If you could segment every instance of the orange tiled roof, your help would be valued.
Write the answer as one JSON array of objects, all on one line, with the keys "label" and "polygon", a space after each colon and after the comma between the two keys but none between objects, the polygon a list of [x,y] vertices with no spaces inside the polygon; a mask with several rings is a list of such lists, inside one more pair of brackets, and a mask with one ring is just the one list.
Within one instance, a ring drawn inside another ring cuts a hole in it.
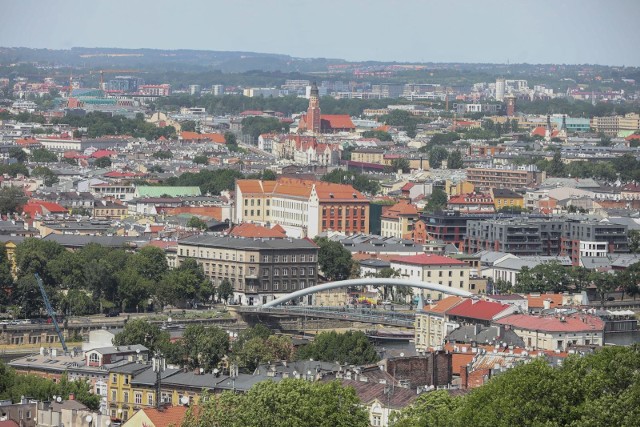
[{"label": "orange tiled roof", "polygon": [[335,129],[355,129],[355,126],[352,121],[349,115],[321,115],[321,120],[328,122],[328,127]]},{"label": "orange tiled roof", "polygon": [[544,300],[550,300],[550,308],[554,308],[562,305],[562,295],[558,294],[540,294],[532,295],[526,295],[528,302],[528,308],[544,308]]},{"label": "orange tiled roof", "polygon": [[382,216],[383,218],[394,219],[404,215],[417,216],[418,212],[417,207],[410,203],[406,200],[402,200],[396,204],[387,208],[384,212]]},{"label": "orange tiled roof", "polygon": [[185,140],[209,140],[213,142],[218,143],[224,144],[225,140],[224,135],[217,133],[210,133],[200,134],[196,132],[184,131],[181,134],[181,138]]},{"label": "orange tiled roof", "polygon": [[457,296],[449,296],[437,302],[436,303],[428,306],[425,306],[423,310],[429,313],[440,314],[444,314],[448,310],[465,300],[461,297]]},{"label": "orange tiled roof", "polygon": [[282,195],[305,198],[309,198],[315,185],[316,193],[321,201],[357,200],[359,201],[366,200],[364,196],[350,185],[329,183],[320,181],[306,180],[285,177],[281,177],[276,181],[246,180],[238,180],[237,184],[240,190],[244,194],[265,194]]},{"label": "orange tiled roof", "polygon": [[233,228],[229,234],[232,236],[252,238],[255,237],[280,238],[285,238],[286,234],[274,228],[270,229],[259,225],[248,223],[242,223]]},{"label": "orange tiled roof", "polygon": [[181,425],[188,409],[186,406],[172,406],[164,408],[161,412],[154,408],[145,408],[141,409],[153,424],[153,427],[164,427]]}]

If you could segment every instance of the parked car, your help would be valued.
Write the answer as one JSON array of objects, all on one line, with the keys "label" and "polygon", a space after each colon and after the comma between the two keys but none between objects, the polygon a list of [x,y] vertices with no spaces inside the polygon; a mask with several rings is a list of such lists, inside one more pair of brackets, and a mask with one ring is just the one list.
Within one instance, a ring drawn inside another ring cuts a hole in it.
[{"label": "parked car", "polygon": [[120,312],[116,310],[112,310],[105,314],[105,317],[118,317],[120,314]]}]

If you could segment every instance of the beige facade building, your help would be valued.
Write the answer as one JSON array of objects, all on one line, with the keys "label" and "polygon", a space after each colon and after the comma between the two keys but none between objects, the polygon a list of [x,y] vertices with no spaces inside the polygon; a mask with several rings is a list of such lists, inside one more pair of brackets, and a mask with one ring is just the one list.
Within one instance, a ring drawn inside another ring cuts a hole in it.
[{"label": "beige facade building", "polygon": [[[470,275],[471,267],[464,262],[456,259],[444,256],[432,254],[420,254],[415,255],[395,257],[390,260],[390,267],[399,270],[402,278],[438,284],[470,292],[476,292],[471,288],[470,281]],[[444,295],[440,292],[425,290],[414,289],[414,296],[422,291],[426,299],[442,299]]]},{"label": "beige facade building", "polygon": [[463,301],[463,298],[455,296],[450,296],[436,303],[426,306],[423,310],[416,313],[415,322],[414,335],[415,348],[417,352],[426,352],[430,348],[436,348],[444,344],[444,339],[446,335],[457,327],[457,323],[447,322],[445,314],[446,311]]},{"label": "beige facade building", "polygon": [[476,191],[488,191],[493,188],[505,188],[514,190],[520,188],[528,188],[541,184],[546,177],[546,172],[521,168],[489,168],[478,167],[474,168],[467,168],[467,181],[473,185]]},{"label": "beige facade building", "polygon": [[419,219],[418,209],[407,200],[403,200],[398,203],[383,210],[381,218],[381,237],[411,238],[411,234],[413,230],[414,223]]},{"label": "beige facade building", "polygon": [[640,129],[640,115],[636,113],[629,113],[623,116],[613,116],[593,117],[591,120],[591,126],[596,133],[601,132],[609,136],[617,136],[620,131],[634,131]]},{"label": "beige facade building", "polygon": [[557,315],[537,316],[525,314],[513,314],[495,321],[496,324],[503,325],[510,328],[524,340],[526,348],[539,350],[564,351],[573,345],[593,345],[602,346],[604,342],[604,323],[599,317],[585,314],[569,315]]},{"label": "beige facade building", "polygon": [[[261,305],[291,292],[313,286],[317,284],[318,260],[318,247],[308,239],[274,238],[250,238],[225,236],[198,235],[178,241],[178,264],[189,258],[195,259],[203,268],[205,274],[217,288],[226,279],[230,281],[234,290],[234,301],[243,305]],[[312,298],[303,302],[311,305]]]}]

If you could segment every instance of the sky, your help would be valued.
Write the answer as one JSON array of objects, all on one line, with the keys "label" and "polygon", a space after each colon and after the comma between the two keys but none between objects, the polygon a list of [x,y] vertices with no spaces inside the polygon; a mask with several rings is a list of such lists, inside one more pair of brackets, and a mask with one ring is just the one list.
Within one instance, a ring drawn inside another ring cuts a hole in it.
[{"label": "sky", "polygon": [[0,19],[0,46],[66,49],[73,47],[95,47],[189,49],[277,53],[300,57],[338,58],[355,61],[370,60],[409,62],[531,63],[593,64],[640,66],[640,0],[273,0],[108,0],[2,0]]}]

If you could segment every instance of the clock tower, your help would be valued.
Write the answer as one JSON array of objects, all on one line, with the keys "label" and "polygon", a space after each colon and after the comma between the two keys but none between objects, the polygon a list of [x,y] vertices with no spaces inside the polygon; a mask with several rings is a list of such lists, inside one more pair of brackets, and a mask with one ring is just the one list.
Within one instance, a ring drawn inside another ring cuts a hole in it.
[{"label": "clock tower", "polygon": [[319,91],[316,82],[313,82],[311,88],[310,93],[309,104],[307,112],[306,122],[307,126],[307,130],[309,130],[315,134],[319,134],[321,130],[321,112],[319,102]]}]

